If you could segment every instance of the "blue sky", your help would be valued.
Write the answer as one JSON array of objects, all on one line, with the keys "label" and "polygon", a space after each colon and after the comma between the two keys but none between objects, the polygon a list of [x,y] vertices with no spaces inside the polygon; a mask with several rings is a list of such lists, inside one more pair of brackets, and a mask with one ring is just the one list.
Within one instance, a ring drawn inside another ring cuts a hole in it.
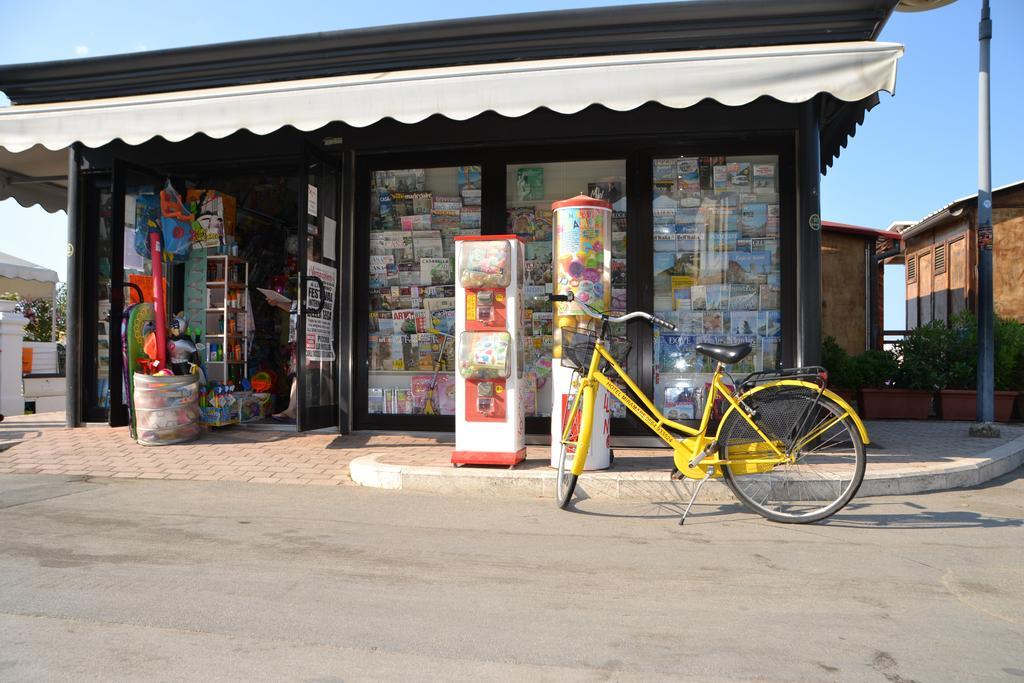
[{"label": "blue sky", "polygon": [[[981,0],[960,0],[952,5],[925,13],[894,14],[879,39],[904,44],[907,52],[900,63],[896,97],[885,95],[823,181],[823,219],[882,228],[894,220],[920,218],[956,198],[975,192],[977,187],[977,24]],[[115,1],[92,4],[63,0],[34,3],[0,0],[0,10],[7,28],[0,43],[0,63],[20,63],[102,55],[271,36],[479,15],[640,3],[585,1],[492,0],[486,3],[451,0],[429,2],[402,0],[374,3],[251,0],[245,3],[178,0],[172,4]],[[1024,0],[991,0],[995,30],[992,59],[993,186],[1024,179],[1024,136],[1020,131],[1020,112],[1024,110],[1024,90],[1020,70],[1024,62]],[[65,273],[66,214],[49,215],[37,208],[26,210],[9,200],[0,203],[0,249]],[[899,327],[901,303],[902,292],[887,292],[887,328]],[[14,242],[14,234],[31,236]]]}]

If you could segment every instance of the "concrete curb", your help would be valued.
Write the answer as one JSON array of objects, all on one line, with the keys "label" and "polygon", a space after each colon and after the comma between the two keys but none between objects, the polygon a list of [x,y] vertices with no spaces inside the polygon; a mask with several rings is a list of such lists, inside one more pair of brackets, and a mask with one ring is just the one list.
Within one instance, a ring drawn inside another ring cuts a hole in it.
[{"label": "concrete curb", "polygon": [[[355,458],[349,465],[351,480],[362,486],[393,490],[402,490],[450,494],[507,497],[554,497],[555,473],[551,468],[519,470],[441,466],[398,465],[378,462],[379,454]],[[924,467],[910,467],[872,471],[869,452],[868,470],[858,496],[900,495],[976,486],[1007,473],[1024,464],[1024,435],[986,452],[957,462],[930,464]],[[586,473],[580,478],[577,491],[583,497],[632,501],[687,501],[696,483],[692,480],[674,481],[668,471],[638,472],[599,471]],[[700,499],[709,502],[733,501],[734,496],[722,480],[710,480],[702,489]]]}]

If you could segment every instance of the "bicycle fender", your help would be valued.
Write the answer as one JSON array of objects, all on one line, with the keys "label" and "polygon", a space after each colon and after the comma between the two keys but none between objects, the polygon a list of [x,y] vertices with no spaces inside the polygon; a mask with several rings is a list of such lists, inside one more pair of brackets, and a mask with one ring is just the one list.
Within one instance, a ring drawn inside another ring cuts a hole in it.
[{"label": "bicycle fender", "polygon": [[[864,444],[870,444],[868,433],[861,419],[854,409],[843,399],[826,388],[822,393],[851,416]],[[801,386],[817,392],[820,388],[817,384],[800,380],[781,380],[760,385],[743,394],[740,399],[750,396],[770,387],[781,386]],[[730,412],[734,412],[735,408],[730,405],[719,424],[719,433]],[[715,438],[720,438],[722,434],[718,433]]]}]

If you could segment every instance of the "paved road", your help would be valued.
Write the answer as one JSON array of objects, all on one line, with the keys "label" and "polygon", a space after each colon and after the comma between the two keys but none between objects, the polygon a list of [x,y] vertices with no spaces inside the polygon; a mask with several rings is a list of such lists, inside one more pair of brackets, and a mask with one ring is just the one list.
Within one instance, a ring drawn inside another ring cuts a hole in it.
[{"label": "paved road", "polygon": [[897,498],[862,499],[828,524],[798,527],[765,523],[734,506],[700,505],[685,527],[675,525],[676,505],[630,505],[583,500],[576,515],[560,512],[548,501],[453,498],[342,488],[287,487],[215,482],[86,481],[46,475],[0,475],[0,680],[52,679],[355,680],[372,678],[469,679],[879,680],[889,682],[1024,679],[1024,469],[979,489]]}]

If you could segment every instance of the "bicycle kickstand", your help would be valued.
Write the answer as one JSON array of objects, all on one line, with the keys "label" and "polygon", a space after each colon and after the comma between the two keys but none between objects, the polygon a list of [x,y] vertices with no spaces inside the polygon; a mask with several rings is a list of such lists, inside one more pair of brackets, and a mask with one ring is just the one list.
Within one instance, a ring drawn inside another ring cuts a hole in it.
[{"label": "bicycle kickstand", "polygon": [[714,470],[714,465],[708,467],[705,476],[699,480],[694,491],[691,495],[691,498],[685,509],[679,522],[679,525],[684,525],[687,517],[704,483],[713,476]]}]

